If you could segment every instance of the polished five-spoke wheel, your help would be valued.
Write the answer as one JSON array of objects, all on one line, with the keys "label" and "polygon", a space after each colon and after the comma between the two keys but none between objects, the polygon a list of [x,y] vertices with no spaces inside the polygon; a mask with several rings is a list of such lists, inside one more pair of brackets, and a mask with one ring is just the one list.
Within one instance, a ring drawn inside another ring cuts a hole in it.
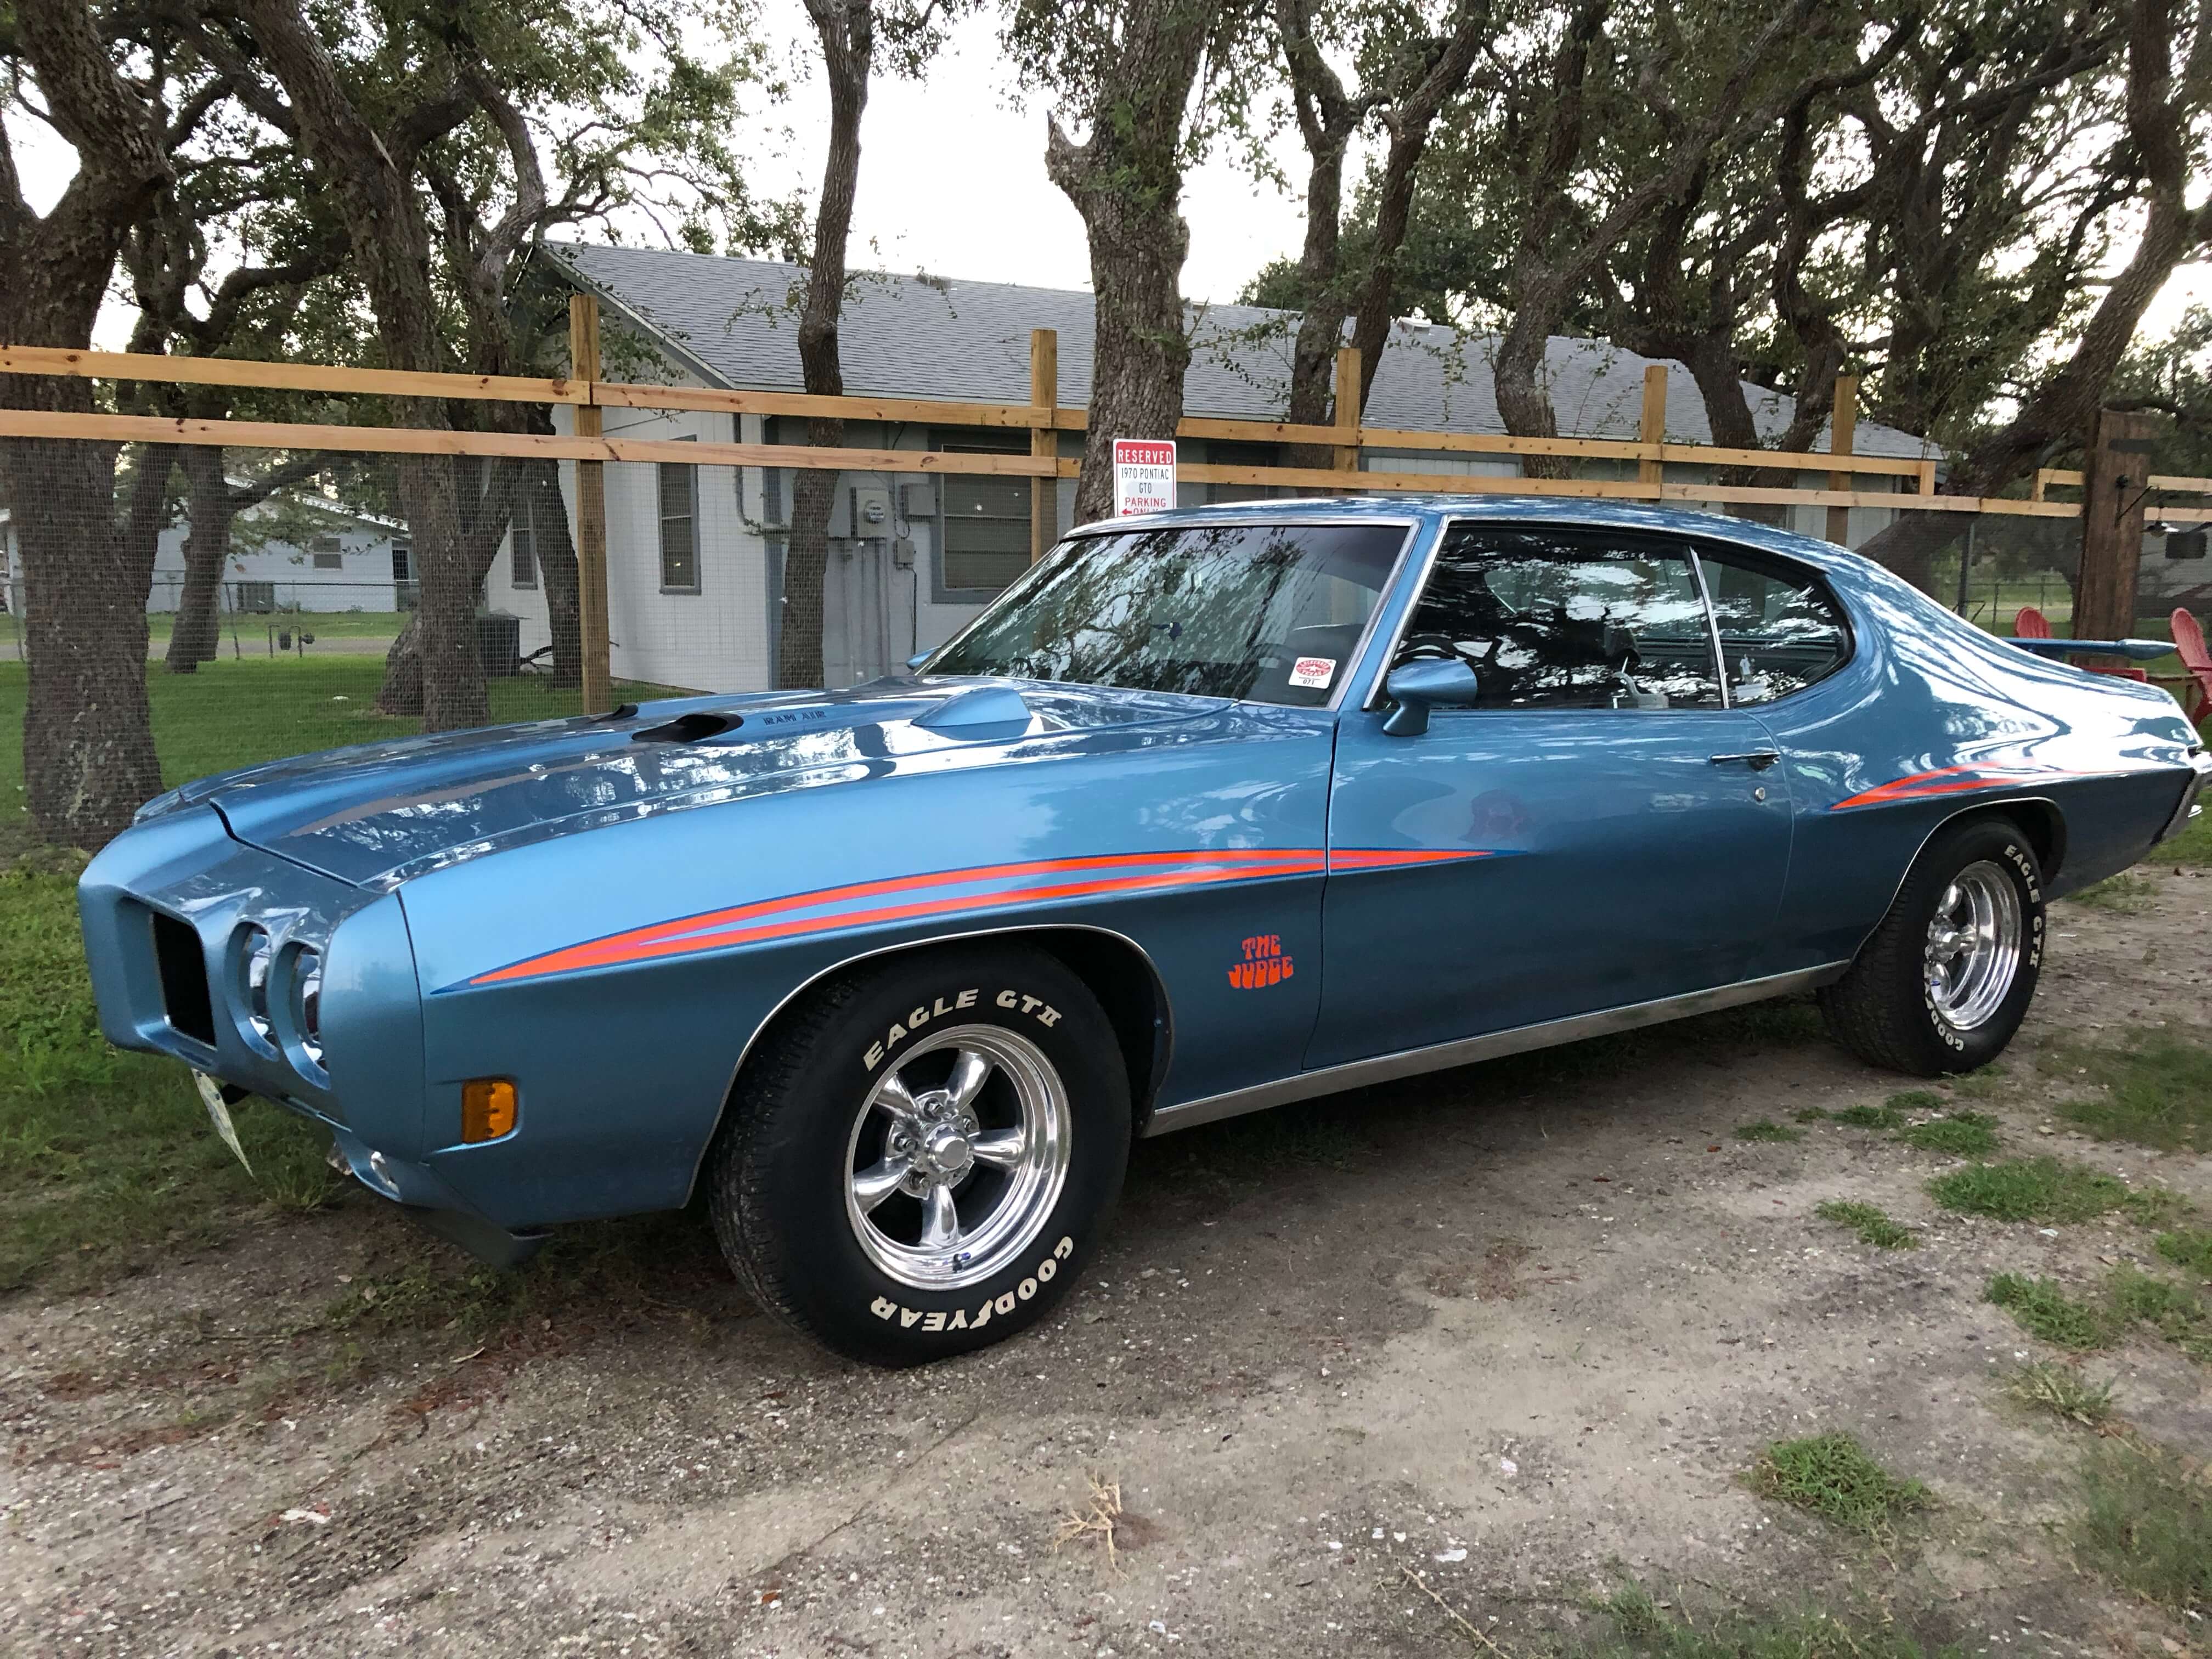
[{"label": "polished five-spoke wheel", "polygon": [[1835,1036],[1863,1058],[1903,1072],[1931,1076],[1972,1071],[2001,1054],[2024,1018],[2037,984],[2044,928],[2041,865],[2033,843],[2014,820],[1992,816],[1971,817],[1936,832],[1901,884],[1886,917],[1861,948],[1846,975],[1820,992],[1820,1006]]},{"label": "polished five-spoke wheel", "polygon": [[1927,931],[1924,955],[1929,1001],[1937,1013],[1960,1030],[1970,1030],[1986,1024],[2002,1006],[2016,979],[2022,939],[2022,908],[2016,876],[1994,862],[1982,860],[1960,871],[1941,893]]},{"label": "polished five-spoke wheel", "polygon": [[988,1279],[1031,1246],[1060,1194],[1070,1150],[1069,1100],[1055,1071],[1034,1043],[1018,1033],[988,1024],[949,1028],[908,1052],[884,1074],[862,1106],[852,1127],[847,1214],[863,1251],[881,1270],[902,1284],[930,1289],[957,1288]]},{"label": "polished five-spoke wheel", "polygon": [[982,1346],[1045,1318],[1095,1253],[1119,1192],[1132,1135],[1129,1054],[1091,988],[1057,957],[1011,940],[922,950],[823,981],[776,1026],[741,1069],[709,1170],[710,1208],[717,1234],[740,1281],[762,1306],[856,1359],[903,1365]]}]

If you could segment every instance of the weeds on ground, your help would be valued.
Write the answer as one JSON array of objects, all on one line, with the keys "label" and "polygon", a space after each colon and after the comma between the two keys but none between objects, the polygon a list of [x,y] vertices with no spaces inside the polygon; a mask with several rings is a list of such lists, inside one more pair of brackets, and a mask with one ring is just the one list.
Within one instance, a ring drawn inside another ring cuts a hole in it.
[{"label": "weeds on ground", "polygon": [[2098,1310],[2069,1297],[2057,1280],[2001,1273],[1988,1282],[1984,1299],[2008,1310],[2024,1330],[2052,1346],[2082,1352],[2103,1346],[2110,1337],[2106,1323]]},{"label": "weeds on ground", "polygon": [[1969,1110],[1962,1110],[1934,1121],[1910,1125],[1899,1131],[1899,1139],[1917,1149],[1963,1157],[1979,1157],[1996,1150],[1996,1119]]},{"label": "weeds on ground", "polygon": [[2107,1281],[2106,1297],[2116,1319],[2149,1326],[2196,1362],[2212,1364],[2212,1314],[2194,1290],[2124,1265],[2116,1268]]},{"label": "weeds on ground", "polygon": [[2138,914],[2147,908],[2154,890],[2148,878],[2130,874],[2120,874],[2068,895],[2068,902],[2122,914]]},{"label": "weeds on ground", "polygon": [[1954,1096],[1971,1099],[1990,1099],[2002,1092],[2008,1080],[2002,1067],[1994,1064],[1949,1079],[1949,1086]]},{"label": "weeds on ground", "polygon": [[2078,1223],[2118,1211],[2144,1224],[2154,1224],[2186,1205],[2163,1188],[2133,1188],[2114,1176],[2083,1166],[2045,1157],[1970,1166],[1930,1180],[1926,1189],[1944,1209],[2012,1222]]},{"label": "weeds on ground", "polygon": [[1823,1108],[1809,1107],[1799,1110],[1793,1114],[1793,1121],[1799,1124],[1809,1124],[1829,1120],[1832,1115]]},{"label": "weeds on ground", "polygon": [[1804,1137],[1802,1130],[1763,1119],[1740,1127],[1734,1131],[1735,1138],[1742,1141],[1756,1143],[1781,1143],[1799,1141]]},{"label": "weeds on ground", "polygon": [[2167,1150],[2212,1151],[2212,1048],[2166,1028],[2136,1031],[2117,1043],[2052,1042],[2039,1059],[2039,1067],[2069,1087],[2098,1088],[2096,1097],[2069,1101],[2058,1107],[2058,1115],[2096,1139],[2124,1140]]},{"label": "weeds on ground", "polygon": [[1749,1474],[1749,1484],[1759,1495],[1799,1506],[1847,1528],[1869,1537],[1886,1535],[1907,1515],[1932,1505],[1932,1493],[1919,1481],[1892,1476],[1849,1434],[1832,1433],[1771,1443],[1763,1450]]},{"label": "weeds on ground", "polygon": [[1815,1206],[1816,1216],[1853,1230],[1867,1245],[1893,1249],[1916,1248],[1918,1242],[1911,1231],[1895,1221],[1877,1206],[1861,1202],[1830,1200]]},{"label": "weeds on ground", "polygon": [[2112,1416],[2113,1382],[2093,1383],[2071,1365],[2039,1360],[2019,1368],[2007,1379],[2006,1390],[2014,1399],[2069,1422],[2093,1428],[2106,1423]]},{"label": "weeds on ground", "polygon": [[1885,1131],[1893,1130],[1902,1127],[1905,1121],[1904,1115],[1893,1104],[1887,1103],[1881,1105],[1863,1103],[1833,1113],[1834,1121],[1856,1127]]},{"label": "weeds on ground", "polygon": [[2212,1311],[2193,1289],[2123,1264],[2108,1275],[2095,1303],[2075,1299],[2055,1280],[2006,1273],[1990,1279],[1985,1299],[2007,1309],[2025,1330],[2051,1345],[2080,1352],[2105,1346],[2139,1327],[2147,1327],[2199,1364],[2212,1364]]},{"label": "weeds on ground", "polygon": [[2092,1448],[2082,1474],[2083,1504],[2071,1530],[2071,1543],[2081,1565],[2153,1601],[2181,1612],[2212,1613],[2212,1482],[2206,1470],[2166,1449],[2136,1439],[2113,1439]]},{"label": "weeds on ground", "polygon": [[2155,1240],[2155,1248],[2160,1255],[2209,1280],[2212,1280],[2212,1229],[2185,1229],[2160,1233]]},{"label": "weeds on ground", "polygon": [[1614,1626],[1609,1638],[1567,1650],[1572,1659],[1627,1659],[1627,1655],[1650,1659],[1957,1659],[1960,1650],[1949,1646],[1931,1650],[1887,1623],[1856,1624],[1825,1611],[1759,1614],[1732,1612],[1694,1620],[1640,1585],[1629,1585],[1615,1592],[1598,1607]]}]

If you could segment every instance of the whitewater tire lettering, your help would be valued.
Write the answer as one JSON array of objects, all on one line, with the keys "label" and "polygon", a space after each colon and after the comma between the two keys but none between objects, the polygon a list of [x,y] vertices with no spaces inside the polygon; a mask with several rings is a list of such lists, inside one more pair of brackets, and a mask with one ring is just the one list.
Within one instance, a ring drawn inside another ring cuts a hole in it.
[{"label": "whitewater tire lettering", "polygon": [[1013,1289],[986,1299],[971,1312],[964,1307],[948,1311],[911,1309],[885,1297],[874,1297],[869,1310],[886,1323],[896,1317],[902,1330],[919,1326],[926,1334],[975,1330],[986,1325],[995,1316],[1011,1316],[1021,1304],[1030,1301],[1057,1276],[1061,1263],[1073,1256],[1076,1241],[1066,1234]]},{"label": "whitewater tire lettering", "polygon": [[[903,1018],[890,1024],[882,1039],[870,1042],[863,1054],[863,1069],[872,1074],[900,1044],[933,1021],[975,1006],[981,995],[980,988],[971,988],[952,994],[936,995],[927,1003],[914,1006]],[[1061,1013],[1042,999],[1013,989],[1000,991],[993,1000],[1000,1009],[1026,1013],[1048,1028],[1058,1024]]]}]

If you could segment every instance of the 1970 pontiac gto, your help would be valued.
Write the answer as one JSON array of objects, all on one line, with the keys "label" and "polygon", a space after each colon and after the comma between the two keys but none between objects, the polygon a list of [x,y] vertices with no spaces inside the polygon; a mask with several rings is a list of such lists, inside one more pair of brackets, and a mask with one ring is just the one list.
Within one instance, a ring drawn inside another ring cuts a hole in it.
[{"label": "1970 pontiac gto", "polygon": [[201,781],[155,799],[83,874],[81,908],[106,1035],[194,1067],[216,1118],[251,1093],[317,1120],[359,1181],[491,1261],[518,1261],[556,1223],[684,1206],[702,1185],[732,1267],[761,1303],[848,1356],[909,1364],[997,1341],[1043,1316],[1100,1246],[1133,1139],[1312,1095],[1812,988],[1838,1040],[1869,1062],[1923,1076],[1973,1069],[2004,1048],[2036,988],[2047,900],[2125,868],[2186,822],[2211,761],[2164,692],[2030,656],[1845,551],[1744,522],[1633,507],[1489,498],[1251,503],[1084,527],[913,672],[845,691],[708,696],[291,759]]}]

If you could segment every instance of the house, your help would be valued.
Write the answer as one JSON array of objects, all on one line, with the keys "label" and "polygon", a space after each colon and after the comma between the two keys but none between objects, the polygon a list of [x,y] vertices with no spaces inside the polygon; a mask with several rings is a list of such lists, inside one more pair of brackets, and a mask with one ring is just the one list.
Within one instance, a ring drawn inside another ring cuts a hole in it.
[{"label": "house", "polygon": [[[617,677],[706,690],[759,690],[772,684],[792,473],[787,470],[637,464],[606,467],[610,630]],[[840,475],[825,592],[824,667],[833,685],[868,678],[946,639],[1028,565],[1030,481],[1023,478],[848,472]],[[556,244],[544,253],[551,270],[602,302],[610,377],[744,390],[803,391],[795,333],[805,270],[787,264],[638,248]],[[840,325],[847,392],[918,399],[1028,403],[1031,330],[1057,330],[1062,404],[1087,402],[1094,333],[1091,294],[922,276],[863,275],[854,281]],[[1488,367],[1492,339],[1401,323],[1384,349],[1365,413],[1370,427],[1421,431],[1502,434]],[[1184,392],[1188,415],[1279,420],[1285,404],[1296,314],[1258,307],[1216,305],[1193,309],[1194,356]],[[1601,341],[1553,337],[1547,362],[1561,430],[1591,437],[1637,437],[1646,359]],[[672,441],[805,443],[805,422],[789,418],[607,408],[606,434]],[[540,532],[525,515],[486,586],[489,608],[520,617],[526,654],[550,638],[533,545]],[[1028,430],[849,422],[848,447],[1029,452]],[[1365,469],[1468,476],[1517,476],[1514,458],[1367,449]],[[1686,371],[1668,378],[1668,437],[1680,442],[1711,442],[1705,413]],[[1273,445],[1184,440],[1186,461],[1271,465],[1283,459]],[[1920,438],[1864,421],[1856,429],[1860,453],[1917,459],[1933,453]],[[1787,396],[1749,386],[1756,426],[1770,440],[1786,429],[1793,408]],[[1256,487],[1183,484],[1183,505],[1262,495]],[[1863,540],[1890,520],[1887,508],[1852,508],[1851,539]],[[1823,534],[1825,508],[1790,507],[1791,527]],[[1073,480],[1055,486],[1061,529],[1072,518]],[[1062,455],[1080,455],[1081,434],[1060,434]],[[1584,469],[1632,477],[1633,461]],[[1825,488],[1825,471],[1800,481]]]},{"label": "house", "polygon": [[[234,518],[217,604],[224,613],[394,611],[412,607],[414,592],[409,539],[404,525],[341,501],[295,492],[246,507]],[[159,535],[148,603],[149,612],[174,612],[179,606],[185,578],[185,547],[191,526],[182,514]]]}]

